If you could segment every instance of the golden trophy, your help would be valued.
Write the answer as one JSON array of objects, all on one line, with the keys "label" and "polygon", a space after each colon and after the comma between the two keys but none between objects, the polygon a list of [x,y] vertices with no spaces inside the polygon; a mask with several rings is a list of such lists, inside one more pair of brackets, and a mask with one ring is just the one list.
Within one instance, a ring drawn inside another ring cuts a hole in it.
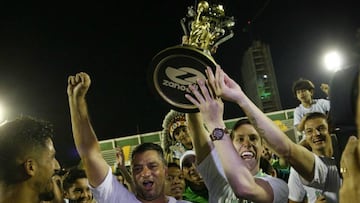
[{"label": "golden trophy", "polygon": [[164,49],[154,56],[151,62],[149,81],[155,94],[156,94],[171,108],[183,112],[194,112],[198,111],[197,107],[187,100],[184,95],[190,92],[188,88],[189,84],[195,84],[197,78],[205,78],[205,70],[207,66],[211,67],[215,69],[216,63],[211,55],[215,53],[218,46],[229,39],[234,35],[231,29],[235,26],[234,18],[225,16],[225,12],[222,5],[218,4],[210,4],[206,1],[200,1],[195,9],[192,7],[188,7],[188,11],[186,17],[180,20],[184,32],[183,43],[175,46]]}]

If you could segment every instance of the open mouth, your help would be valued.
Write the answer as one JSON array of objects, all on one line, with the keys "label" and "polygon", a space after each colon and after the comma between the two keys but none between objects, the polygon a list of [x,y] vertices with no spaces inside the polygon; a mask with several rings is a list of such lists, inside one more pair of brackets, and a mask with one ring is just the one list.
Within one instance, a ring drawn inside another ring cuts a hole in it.
[{"label": "open mouth", "polygon": [[254,158],[254,153],[249,151],[245,151],[247,152],[243,152],[241,155],[242,158],[245,159],[250,159]]},{"label": "open mouth", "polygon": [[144,180],[143,185],[146,190],[148,190],[152,189],[152,187],[154,183],[153,181],[145,181]]}]

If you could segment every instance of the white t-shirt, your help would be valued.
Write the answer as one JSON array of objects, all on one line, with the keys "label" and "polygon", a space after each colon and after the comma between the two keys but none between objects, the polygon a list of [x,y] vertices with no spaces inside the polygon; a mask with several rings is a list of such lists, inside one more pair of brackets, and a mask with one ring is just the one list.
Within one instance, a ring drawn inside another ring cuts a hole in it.
[{"label": "white t-shirt", "polygon": [[[318,192],[326,197],[327,203],[337,203],[339,198],[339,191],[341,184],[341,180],[337,168],[335,160],[332,158],[320,157],[314,154],[315,160],[314,176],[313,180],[309,182],[307,181],[299,175],[297,176],[301,182],[300,184],[303,184],[308,196],[309,203],[315,202]],[[289,199],[296,200],[297,197],[300,197],[293,191],[297,189],[291,187],[297,187],[291,184],[295,182],[290,182],[290,178],[289,176]],[[295,170],[291,171],[296,173],[297,174]]]},{"label": "white t-shirt", "polygon": [[299,175],[296,171],[296,170],[291,167],[288,181],[289,193],[289,199],[296,202],[301,202],[303,201],[305,197],[307,197],[308,203],[313,203],[316,201],[318,194],[322,194],[322,190],[313,188],[302,184]]},{"label": "white t-shirt", "polygon": [[[209,203],[216,203],[220,202],[229,203],[238,202],[245,203],[251,201],[243,200],[237,198],[226,178],[219,158],[217,153],[214,148],[209,155],[199,164],[197,168],[199,172],[203,178],[209,192]],[[274,203],[288,203],[288,187],[286,183],[282,180],[278,178],[273,177],[263,173],[261,173],[261,177],[257,176],[255,177],[260,178],[268,182],[272,188],[274,195]]]},{"label": "white t-shirt", "polygon": [[[90,185],[89,186],[94,196],[98,203],[141,203],[132,192],[131,192],[122,185],[115,177],[112,173],[112,171],[110,167],[109,166],[109,170],[104,180],[99,186],[95,188]],[[177,200],[173,197],[167,196],[169,200],[168,203],[184,203],[188,201],[181,200]]]},{"label": "white t-shirt", "polygon": [[294,118],[293,122],[294,126],[298,125],[303,117],[308,113],[315,112],[320,112],[326,114],[330,111],[330,101],[325,99],[313,99],[313,103],[310,108],[306,108],[301,104],[297,107],[295,108],[294,113]]}]

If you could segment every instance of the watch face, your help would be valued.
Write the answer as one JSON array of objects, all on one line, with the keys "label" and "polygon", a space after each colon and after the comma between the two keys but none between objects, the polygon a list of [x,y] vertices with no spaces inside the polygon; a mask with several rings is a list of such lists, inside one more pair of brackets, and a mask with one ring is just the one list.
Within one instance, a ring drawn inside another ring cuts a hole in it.
[{"label": "watch face", "polygon": [[226,130],[219,128],[215,128],[212,133],[211,136],[210,136],[212,140],[218,140],[222,139],[223,135],[224,137],[225,131]]},{"label": "watch face", "polygon": [[224,133],[223,129],[215,129],[214,132],[214,136],[217,138],[221,139],[224,134]]}]

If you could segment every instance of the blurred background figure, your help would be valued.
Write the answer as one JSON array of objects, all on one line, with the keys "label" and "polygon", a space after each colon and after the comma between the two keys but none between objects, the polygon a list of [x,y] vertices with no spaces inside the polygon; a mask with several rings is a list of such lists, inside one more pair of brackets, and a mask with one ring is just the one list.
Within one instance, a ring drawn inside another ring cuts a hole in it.
[{"label": "blurred background figure", "polygon": [[195,203],[201,203],[208,202],[208,190],[203,179],[198,171],[196,167],[196,158],[195,151],[191,150],[188,150],[181,156],[180,161],[180,168],[181,168],[185,178],[186,188],[184,193],[183,196],[184,199]]},{"label": "blurred background figure", "polygon": [[84,170],[77,167],[72,167],[65,176],[63,182],[64,197],[66,200],[66,202],[73,203],[94,203],[93,198],[92,192],[90,190],[89,186],[88,179]]},{"label": "blurred background figure", "polygon": [[[165,184],[165,193],[166,195],[175,197],[175,199],[180,200],[184,199],[183,198],[183,194],[185,190],[185,178],[182,171],[181,171],[180,167],[177,163],[171,162],[172,163],[168,163],[168,173]],[[184,200],[184,202],[188,202],[186,201]]]},{"label": "blurred background figure", "polygon": [[115,148],[116,152],[116,160],[114,164],[114,170],[113,174],[115,175],[119,182],[123,184],[129,191],[133,191],[133,182],[131,176],[125,163],[125,158],[123,148],[118,146],[118,147]]},{"label": "blurred background figure", "polygon": [[184,113],[178,112],[174,110],[170,110],[164,119],[162,124],[163,130],[161,136],[161,144],[163,149],[165,153],[165,157],[169,164],[171,162],[177,162],[179,165],[179,160],[182,154],[187,150],[193,149],[192,141],[187,127],[187,123],[186,118]]},{"label": "blurred background figure", "polygon": [[[266,173],[273,176],[275,174],[277,175],[273,177],[275,177],[279,178],[287,182],[288,182],[288,180],[290,172],[290,166],[288,162],[285,159],[281,158],[274,153],[265,143],[262,154],[262,157],[260,163],[260,167],[264,170],[262,171]],[[267,166],[267,162],[272,166]],[[262,160],[262,159],[264,159],[266,160]],[[276,170],[274,171],[271,170]]]},{"label": "blurred background figure", "polygon": [[[296,81],[293,84],[292,90],[294,95],[300,103],[294,110],[294,125],[300,135],[304,129],[304,116],[308,113],[315,112],[319,112],[323,113],[327,115],[330,110],[330,101],[326,99],[315,99],[314,97],[315,87],[313,83],[309,80],[301,78]],[[324,93],[328,96],[329,92],[329,86],[326,84],[322,84],[320,87]]]},{"label": "blurred background figure", "polygon": [[260,167],[262,171],[263,172],[267,174],[272,176],[273,177],[277,177],[277,172],[268,160],[263,157],[261,157],[260,160]]}]

